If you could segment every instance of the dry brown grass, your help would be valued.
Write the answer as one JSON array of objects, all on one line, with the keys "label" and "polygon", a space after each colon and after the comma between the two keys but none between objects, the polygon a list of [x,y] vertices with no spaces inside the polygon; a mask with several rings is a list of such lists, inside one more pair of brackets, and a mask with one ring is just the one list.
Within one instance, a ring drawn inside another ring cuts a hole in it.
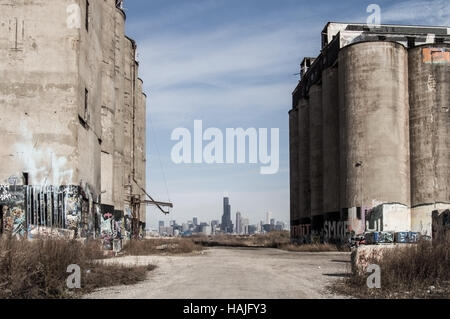
[{"label": "dry brown grass", "polygon": [[334,244],[305,244],[301,245],[293,244],[288,244],[288,245],[281,247],[281,249],[294,252],[335,252],[340,250],[339,247]]},{"label": "dry brown grass", "polygon": [[[116,265],[104,265],[95,261],[104,256],[99,242],[93,241],[84,245],[77,241],[55,240],[36,240],[32,241],[8,239],[0,239],[0,299],[45,299],[76,298],[97,288],[125,284],[133,284],[146,278],[146,273],[152,267],[127,267]],[[67,267],[73,264],[80,266],[82,272],[81,277],[81,290],[69,290],[66,283],[67,277],[71,274],[67,273]]]},{"label": "dry brown grass", "polygon": [[361,298],[395,298],[399,299],[408,298],[450,298],[450,265],[449,261],[450,245],[450,233],[444,240],[431,242],[427,241],[420,242],[416,245],[406,246],[401,246],[385,252],[381,260],[374,260],[370,263],[379,265],[381,269],[381,289],[367,289],[367,278],[370,274],[349,273],[349,277],[338,283],[332,288],[336,291]]},{"label": "dry brown grass", "polygon": [[241,247],[274,248],[278,248],[283,245],[290,243],[289,232],[272,232],[267,234],[261,234],[250,236],[221,235],[210,237],[194,237],[193,241],[198,244],[207,247]]},{"label": "dry brown grass", "polygon": [[338,249],[337,245],[327,244],[318,244],[300,245],[292,244],[290,238],[290,233],[287,231],[275,231],[269,233],[250,236],[241,236],[221,235],[209,238],[205,237],[197,237],[193,239],[196,243],[206,247],[221,247],[260,248],[273,248],[296,252],[318,252],[337,251]]},{"label": "dry brown grass", "polygon": [[187,254],[202,251],[203,247],[193,242],[193,240],[186,238],[178,238],[174,239],[156,239],[134,240],[127,242],[124,246],[123,252],[125,255],[136,256],[161,255],[162,254],[168,255],[177,254]]}]

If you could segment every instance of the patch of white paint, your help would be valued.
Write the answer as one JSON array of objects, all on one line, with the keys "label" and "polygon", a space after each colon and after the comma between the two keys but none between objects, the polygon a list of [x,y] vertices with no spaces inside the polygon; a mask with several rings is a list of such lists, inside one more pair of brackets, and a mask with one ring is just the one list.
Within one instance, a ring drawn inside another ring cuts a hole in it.
[{"label": "patch of white paint", "polygon": [[57,156],[55,152],[51,147],[44,146],[40,146],[34,141],[32,132],[27,129],[26,125],[22,123],[19,129],[23,138],[22,142],[14,145],[15,152],[18,154],[18,158],[22,163],[23,170],[29,173],[31,183],[35,186],[56,185],[69,185],[73,184],[73,170],[69,167],[67,157]]}]

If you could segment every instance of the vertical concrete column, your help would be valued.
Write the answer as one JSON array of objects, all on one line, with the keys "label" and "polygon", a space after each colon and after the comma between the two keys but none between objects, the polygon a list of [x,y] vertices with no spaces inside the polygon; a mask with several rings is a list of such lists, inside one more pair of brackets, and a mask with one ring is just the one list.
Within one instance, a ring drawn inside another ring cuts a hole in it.
[{"label": "vertical concrete column", "polygon": [[300,224],[299,217],[299,202],[300,198],[299,185],[299,153],[298,149],[299,145],[298,114],[299,114],[297,107],[289,112],[289,121],[290,143],[290,211],[292,231],[291,236],[292,239],[297,240],[298,234],[298,225]]},{"label": "vertical concrete column", "polygon": [[395,209],[387,209],[388,213],[383,215],[384,230],[410,230],[410,215],[409,211],[410,201],[409,107],[408,96],[408,59],[406,49],[397,42],[361,42],[345,47],[339,53],[340,138],[341,154],[341,204],[343,208],[367,207],[371,208],[383,204],[389,205],[393,203],[403,204],[402,209],[397,209],[398,205],[394,205]]},{"label": "vertical concrete column", "polygon": [[314,84],[309,91],[309,99],[310,121],[309,125],[310,135],[310,172],[311,194],[311,204],[312,230],[318,233],[322,230],[324,217],[323,204],[323,121],[322,90],[322,85]]},{"label": "vertical concrete column", "polygon": [[431,44],[409,49],[409,85],[410,107],[411,157],[411,175],[412,229],[431,236],[432,230],[432,211],[437,210],[442,210],[450,208],[450,67],[450,44]]}]

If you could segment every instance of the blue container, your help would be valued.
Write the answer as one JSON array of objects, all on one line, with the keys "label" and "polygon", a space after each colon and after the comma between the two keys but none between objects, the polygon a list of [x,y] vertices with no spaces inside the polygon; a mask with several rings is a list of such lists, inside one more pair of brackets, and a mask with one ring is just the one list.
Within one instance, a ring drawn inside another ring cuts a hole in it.
[{"label": "blue container", "polygon": [[408,243],[417,243],[419,241],[420,237],[420,233],[416,232],[409,232],[408,235]]},{"label": "blue container", "polygon": [[379,243],[380,237],[380,232],[370,232],[365,234],[365,239],[366,245],[375,245]]},{"label": "blue container", "polygon": [[409,233],[407,232],[397,232],[395,235],[395,242],[398,243],[408,243],[409,237]]}]

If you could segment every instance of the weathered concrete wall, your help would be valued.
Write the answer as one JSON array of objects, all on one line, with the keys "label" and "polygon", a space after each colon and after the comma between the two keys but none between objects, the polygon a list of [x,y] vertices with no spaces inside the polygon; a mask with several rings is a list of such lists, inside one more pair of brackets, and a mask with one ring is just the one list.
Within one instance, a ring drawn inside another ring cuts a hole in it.
[{"label": "weathered concrete wall", "polygon": [[310,140],[310,176],[311,198],[311,216],[313,220],[313,231],[323,218],[319,218],[323,215],[323,176],[324,172],[323,167],[323,116],[322,93],[322,85],[313,85],[309,92],[309,104],[310,118],[309,122]]},{"label": "weathered concrete wall", "polygon": [[374,207],[366,213],[366,224],[365,231],[374,231],[379,232],[383,231],[388,232],[405,232],[410,231],[411,227],[411,215],[410,211],[409,206],[400,204],[381,204],[381,205]]},{"label": "weathered concrete wall", "polygon": [[396,43],[386,42],[368,42],[355,44],[342,49],[339,54],[340,137],[341,153],[341,180],[346,181],[341,188],[341,206],[349,208],[354,207],[374,207],[378,203],[399,203],[410,206],[409,120],[407,54],[406,48]]},{"label": "weathered concrete wall", "polygon": [[290,187],[290,198],[291,220],[291,228],[300,225],[299,216],[299,201],[300,197],[299,186],[299,146],[298,113],[299,113],[298,108],[289,111],[290,140],[290,178],[291,182]]},{"label": "weathered concrete wall", "polygon": [[[291,174],[291,183],[299,183],[301,216],[312,217],[312,221],[306,219],[293,229],[295,238],[306,230],[311,230],[311,240],[344,240],[351,236],[370,231],[406,232],[411,230],[429,236],[433,234],[433,211],[450,210],[450,110],[450,45],[446,27],[437,28],[398,26],[383,26],[383,31],[359,30],[361,37],[354,37],[351,44],[342,37],[328,37],[321,53],[307,71],[302,73],[300,82],[293,94],[293,108],[299,108],[299,182]],[[439,33],[433,44],[422,44],[431,29]],[[322,89],[322,123],[318,116],[320,101],[317,92]],[[307,109],[309,122],[305,131],[304,114]],[[302,178],[307,171],[311,172],[309,178]],[[322,194],[318,189],[319,183],[323,183]],[[408,33],[408,28],[414,28],[415,34]],[[322,155],[317,149],[323,142]],[[353,30],[363,25],[349,25]],[[387,40],[380,40],[380,35],[387,36]],[[318,200],[323,195],[322,208]],[[318,132],[318,125],[322,125],[322,132]],[[318,170],[318,164],[323,165],[322,170]],[[294,217],[297,213],[291,209],[291,213]],[[301,148],[308,144],[308,150]],[[301,157],[308,156],[308,162]]]},{"label": "weathered concrete wall", "polygon": [[[101,147],[101,167],[102,203],[114,206],[114,196],[113,192],[114,178],[114,134],[116,107],[115,102],[116,98],[116,83],[117,79],[116,74],[116,40],[115,42],[116,32],[104,32],[102,38],[102,45],[103,57],[101,63],[102,71],[102,82],[101,119],[102,134],[101,137],[102,142]],[[107,30],[115,30],[116,24],[116,7],[114,1],[107,1],[103,3],[103,27]]]},{"label": "weathered concrete wall", "polygon": [[19,184],[23,184],[23,173],[28,173],[28,185],[65,185],[76,184],[84,177],[77,169],[80,158],[77,143],[79,125],[77,116],[78,108],[78,61],[77,48],[80,38],[79,29],[68,27],[66,9],[73,1],[56,0],[46,1],[12,1],[1,0],[0,5],[1,10],[0,23],[0,103],[2,108],[0,134],[2,138],[0,180],[6,182],[10,176],[15,176]]},{"label": "weathered concrete wall", "polygon": [[442,211],[450,209],[450,204],[435,203],[437,204],[424,205],[411,208],[411,230],[415,232],[419,232],[424,235],[431,236],[433,235],[433,224],[432,213],[435,211]]},{"label": "weathered concrete wall", "polygon": [[339,104],[338,67],[333,67],[323,71],[322,78],[322,92],[323,114],[323,212],[327,213],[340,212],[339,191]]},{"label": "weathered concrete wall", "polygon": [[[141,189],[134,189],[131,182],[134,178],[145,188],[145,148],[146,106],[141,80],[136,87],[138,73],[134,41],[125,37],[125,14],[116,4],[116,0],[90,1],[88,9],[85,1],[74,0],[24,1],[0,0],[0,52],[4,58],[0,59],[0,103],[3,111],[0,117],[4,123],[0,129],[2,139],[0,177],[1,190],[0,204],[2,213],[22,232],[32,231],[36,227],[60,228],[73,230],[75,236],[85,237],[99,235],[112,247],[113,240],[131,232],[131,222],[123,215],[126,210],[131,218],[130,196],[137,194],[137,201],[145,198]],[[141,223],[145,223],[145,205],[137,205]],[[31,185],[19,189],[24,184]]]},{"label": "weathered concrete wall", "polygon": [[409,49],[409,76],[411,143],[411,159],[412,229],[431,235],[432,227],[431,214],[433,210],[449,208],[450,204],[450,99],[450,44],[431,44]]},{"label": "weathered concrete wall", "polygon": [[[146,151],[145,147],[146,143],[146,97],[143,93],[143,80],[137,77],[135,94],[136,98],[136,102],[134,108],[133,122],[134,122],[133,152],[134,156],[133,161],[133,173],[135,181],[133,188],[133,192],[140,200],[144,200],[147,198],[140,187],[145,187],[146,179],[145,169],[146,165]],[[146,205],[141,204],[139,208],[139,216],[140,222],[145,223],[146,221]]]},{"label": "weathered concrete wall", "polygon": [[309,239],[311,231],[311,186],[310,163],[310,106],[308,100],[304,99],[300,99],[298,106],[299,112],[298,119],[299,141],[298,140],[299,147],[298,149],[299,155],[299,220],[300,218],[298,232],[300,237],[307,241]]},{"label": "weathered concrete wall", "polygon": [[113,182],[114,205],[116,210],[125,211],[125,187],[126,183],[124,177],[124,128],[123,124],[124,110],[124,100],[125,96],[124,92],[125,76],[125,43],[129,41],[125,37],[125,14],[120,10],[116,8],[115,21],[115,97],[116,95],[115,104],[114,133],[114,156],[113,160],[114,170]]}]

